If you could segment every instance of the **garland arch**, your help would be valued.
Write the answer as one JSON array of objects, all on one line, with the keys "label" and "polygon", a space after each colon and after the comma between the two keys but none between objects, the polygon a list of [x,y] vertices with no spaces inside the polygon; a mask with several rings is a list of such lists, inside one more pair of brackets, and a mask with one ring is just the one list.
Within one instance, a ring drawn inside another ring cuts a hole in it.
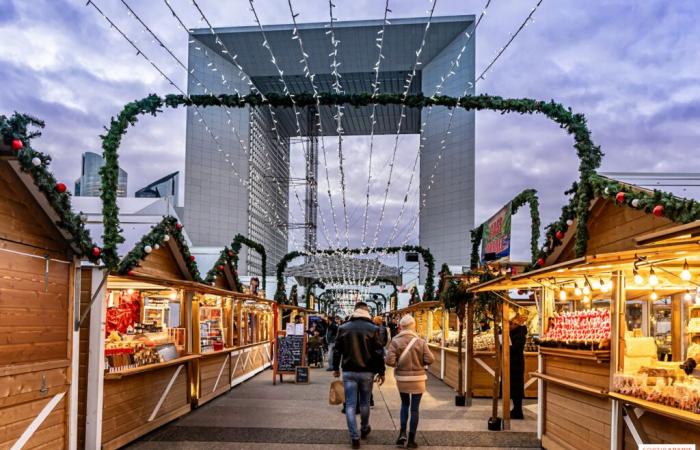
[{"label": "garland arch", "polygon": [[[515,215],[521,206],[527,203],[529,203],[531,220],[531,240],[530,244],[531,250],[531,264],[536,264],[539,257],[539,248],[540,228],[541,224],[539,212],[539,201],[536,189],[526,189],[511,200],[511,214]],[[482,239],[484,223],[483,223],[471,231],[471,240],[472,246],[471,250],[470,265],[471,269],[476,269],[479,263],[480,258],[479,253],[479,248]]]},{"label": "garland arch", "polygon": [[[587,223],[589,214],[588,207],[594,194],[590,179],[595,175],[603,155],[599,147],[594,144],[584,115],[573,112],[559,103],[527,99],[509,99],[491,95],[466,96],[458,98],[446,96],[425,97],[422,93],[405,96],[401,94],[346,94],[320,93],[317,97],[308,93],[295,94],[294,101],[288,96],[274,93],[264,97],[258,94],[240,95],[168,95],[164,98],[153,94],[125,105],[116,118],[112,118],[106,134],[102,136],[102,145],[105,164],[100,170],[102,181],[101,197],[103,204],[104,228],[103,240],[104,244],[103,259],[109,269],[115,269],[119,263],[116,249],[118,244],[124,241],[119,224],[117,201],[118,167],[118,151],[122,137],[130,126],[135,125],[140,115],[158,115],[164,107],[176,108],[181,106],[254,107],[268,105],[272,107],[303,107],[320,105],[331,106],[338,105],[365,106],[375,103],[380,105],[403,104],[409,107],[421,108],[431,106],[459,107],[469,110],[491,110],[503,113],[542,114],[557,124],[574,138],[574,148],[579,159],[579,181],[575,186],[575,192],[559,220],[547,227],[547,243],[538,253],[538,261],[550,254],[558,243],[555,236],[556,231],[565,231],[573,217],[578,218],[578,223]],[[577,257],[585,254],[588,236],[586,225],[576,228],[575,248]]]},{"label": "garland arch", "polygon": [[267,259],[265,247],[261,244],[246,237],[241,234],[237,234],[232,241],[231,248],[234,253],[236,271],[238,267],[238,256],[242,245],[246,245],[247,247],[256,251],[261,256],[262,274],[262,289],[266,290],[266,277],[267,273],[266,269]]},{"label": "garland arch", "polygon": [[[435,265],[434,258],[430,250],[419,246],[413,246],[407,245],[399,247],[386,247],[364,248],[351,249],[345,248],[339,250],[347,255],[356,255],[373,253],[375,252],[380,253],[394,254],[400,252],[415,252],[421,254],[424,264],[427,269],[427,273],[423,297],[423,301],[430,301],[434,299],[434,277]],[[287,301],[284,274],[289,262],[298,257],[302,256],[325,255],[334,255],[338,250],[329,249],[312,252],[306,252],[294,251],[287,254],[281,259],[277,266],[277,289],[275,295],[275,300],[279,303],[284,303]]]}]

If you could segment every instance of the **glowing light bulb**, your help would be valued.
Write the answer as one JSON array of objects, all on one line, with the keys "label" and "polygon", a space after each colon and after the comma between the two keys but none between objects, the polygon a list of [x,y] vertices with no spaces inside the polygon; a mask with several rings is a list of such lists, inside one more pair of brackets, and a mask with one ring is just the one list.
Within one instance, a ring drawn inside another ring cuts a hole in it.
[{"label": "glowing light bulb", "polygon": [[591,283],[592,289],[595,290],[599,290],[602,288],[602,284],[599,280],[595,280],[595,278]]},{"label": "glowing light bulb", "polygon": [[174,300],[177,299],[177,293],[175,292],[173,292],[169,294],[169,298],[170,300]]},{"label": "glowing light bulb", "polygon": [[644,284],[644,279],[639,273],[636,269],[633,270],[634,278],[634,283],[639,286]]},{"label": "glowing light bulb", "polygon": [[575,295],[577,296],[581,296],[582,294],[582,289],[577,286],[574,291]]},{"label": "glowing light bulb", "polygon": [[684,262],[683,268],[680,274],[680,278],[685,281],[690,281],[692,277],[692,276],[689,269],[689,267],[686,259]]},{"label": "glowing light bulb", "polygon": [[601,281],[601,292],[606,293],[610,291],[611,287],[611,285],[606,282],[602,280]]},{"label": "glowing light bulb", "polygon": [[582,291],[584,295],[589,295],[591,292],[591,290],[589,286],[588,285],[584,285]]},{"label": "glowing light bulb", "polygon": [[564,289],[560,289],[559,294],[559,299],[562,301],[566,301],[567,299],[567,293]]},{"label": "glowing light bulb", "polygon": [[656,275],[654,271],[653,266],[650,270],[649,279],[649,285],[654,286],[658,285],[659,283],[658,277]]},{"label": "glowing light bulb", "polygon": [[686,302],[690,302],[692,299],[693,298],[689,290],[688,289],[684,295],[684,299]]},{"label": "glowing light bulb", "polygon": [[127,288],[127,292],[130,296],[131,295],[134,293],[134,289],[130,289],[132,288],[128,289]]},{"label": "glowing light bulb", "polygon": [[658,295],[654,289],[653,288],[650,297],[650,299],[654,301],[658,299]]},{"label": "glowing light bulb", "polygon": [[586,294],[583,298],[583,302],[587,304],[588,303],[590,302],[590,299]]}]

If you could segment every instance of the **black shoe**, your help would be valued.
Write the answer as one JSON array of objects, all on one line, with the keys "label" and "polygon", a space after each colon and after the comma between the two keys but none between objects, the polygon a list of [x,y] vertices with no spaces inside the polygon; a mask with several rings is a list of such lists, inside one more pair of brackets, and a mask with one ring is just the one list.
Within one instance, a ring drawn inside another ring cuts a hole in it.
[{"label": "black shoe", "polygon": [[400,432],[399,436],[396,442],[396,446],[400,448],[405,448],[406,440],[407,440],[405,432]]},{"label": "black shoe", "polygon": [[360,447],[360,441],[358,438],[357,440],[353,439],[352,442],[352,448],[355,449],[359,449]]},{"label": "black shoe", "polygon": [[418,448],[418,444],[415,441],[415,433],[409,433],[408,438],[408,440],[406,444],[406,448],[410,448],[413,449]]},{"label": "black shoe", "polygon": [[524,419],[524,415],[521,409],[520,411],[511,410],[510,414],[510,418],[516,420],[522,420]]},{"label": "black shoe", "polygon": [[346,413],[346,409],[344,404],[341,410],[341,413],[344,414]]},{"label": "black shoe", "polygon": [[361,439],[367,439],[367,437],[370,433],[372,430],[371,426],[367,426],[369,427],[365,430],[361,430]]}]

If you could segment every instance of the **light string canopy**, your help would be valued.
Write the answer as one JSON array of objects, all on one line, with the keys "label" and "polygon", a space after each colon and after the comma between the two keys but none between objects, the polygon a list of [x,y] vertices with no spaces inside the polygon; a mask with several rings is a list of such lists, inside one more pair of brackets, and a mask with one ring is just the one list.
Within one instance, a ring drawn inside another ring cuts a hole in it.
[{"label": "light string canopy", "polygon": [[[136,50],[137,54],[142,56],[158,73],[184,97],[189,98],[188,94],[182,89],[145,53],[142,50],[128,35],[91,0],[87,1],[86,6],[92,6],[114,30],[115,30]],[[205,129],[214,142],[217,147],[218,152],[224,156],[225,161],[231,165],[233,174],[237,177],[240,183],[249,191],[251,190],[250,182],[242,178],[235,166],[235,163],[227,157],[217,137],[211,130],[200,114],[200,120],[204,125]],[[278,214],[275,221],[268,212],[258,201],[259,205],[266,221],[272,225],[274,229],[286,237],[284,233],[275,226],[281,219]],[[159,45],[166,47],[162,43]],[[153,35],[155,40],[157,36]],[[198,110],[198,107],[194,107]]]}]

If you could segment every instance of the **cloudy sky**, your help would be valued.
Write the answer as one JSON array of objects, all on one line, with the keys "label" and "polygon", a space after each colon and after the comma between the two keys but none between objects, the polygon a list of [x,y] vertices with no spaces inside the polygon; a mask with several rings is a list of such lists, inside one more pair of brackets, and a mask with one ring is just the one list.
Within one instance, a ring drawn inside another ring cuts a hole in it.
[{"label": "cloudy sky", "polygon": [[[700,129],[700,11],[695,1],[615,0],[594,3],[575,0],[545,0],[530,24],[477,87],[477,93],[556,100],[587,116],[595,141],[605,153],[602,171],[700,172],[695,155]],[[0,0],[0,113],[25,112],[46,119],[47,128],[35,147],[54,156],[53,170],[70,185],[79,174],[80,153],[100,148],[99,133],[124,103],[151,93],[167,93],[173,90],[84,0]],[[521,190],[532,186],[540,192],[544,224],[554,219],[564,201],[563,192],[577,176],[577,163],[569,137],[542,117],[503,116],[486,112],[477,114],[477,187],[476,222],[480,223]],[[170,172],[184,169],[185,114],[181,110],[167,112],[156,119],[144,118],[141,126],[131,129],[124,142],[122,165],[129,173],[131,193],[143,183]],[[537,0],[494,0],[477,34],[476,69],[479,74],[527,15]],[[178,83],[185,86],[186,74],[146,34],[118,0],[95,0],[96,4],[131,37]],[[145,2],[127,1],[184,61],[187,57],[187,36],[175,23],[162,0]],[[254,25],[246,0],[199,0],[199,4],[215,26]],[[335,16],[342,20],[381,19],[384,2],[369,0],[336,0]],[[286,0],[255,0],[263,25],[290,22]],[[294,0],[299,22],[328,22],[328,3],[324,0]],[[479,14],[486,0],[438,1],[435,15]],[[430,3],[425,0],[393,0],[391,18],[425,16]],[[203,26],[190,0],[170,0],[189,28]],[[348,141],[348,165],[359,169],[368,150],[365,139]],[[403,201],[404,191],[392,191],[382,235],[388,234]],[[528,233],[520,230],[514,236],[515,257],[527,258]],[[364,183],[349,185],[348,196],[357,204],[364,200]],[[406,135],[399,145],[415,153],[418,138]],[[399,178],[409,175],[412,159],[399,160]],[[528,230],[527,212],[516,216],[515,227]],[[415,211],[415,192],[405,217],[408,221]],[[383,141],[381,157],[388,159],[389,141]],[[353,223],[361,224],[361,212],[351,210]],[[384,187],[378,184],[371,191],[379,195]],[[336,183],[334,161],[331,180]]]}]

